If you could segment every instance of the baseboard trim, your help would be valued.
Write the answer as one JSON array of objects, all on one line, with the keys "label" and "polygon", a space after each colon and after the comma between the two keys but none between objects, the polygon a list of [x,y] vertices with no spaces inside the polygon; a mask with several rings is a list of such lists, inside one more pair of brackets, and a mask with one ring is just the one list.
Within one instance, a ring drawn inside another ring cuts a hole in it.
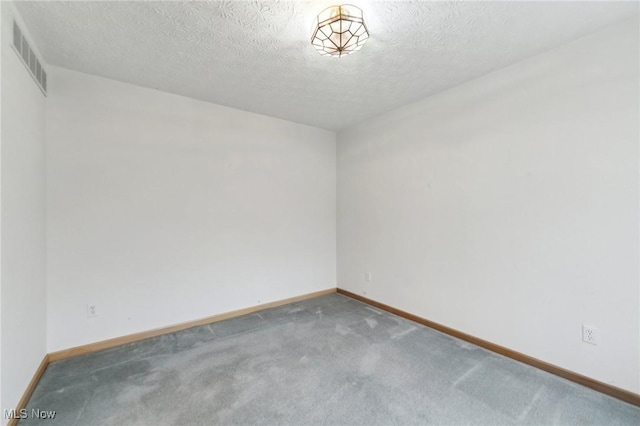
[{"label": "baseboard trim", "polygon": [[[162,335],[241,316],[284,305],[335,293],[337,288],[327,289],[280,300],[211,316],[170,326],[132,334],[102,341],[50,353],[46,355],[34,375],[18,404],[15,412],[25,409],[34,391],[49,363],[114,347]],[[19,419],[9,419],[6,426],[16,426]]]},{"label": "baseboard trim", "polygon": [[106,349],[163,335],[236,317],[287,304],[331,294],[336,292],[337,288],[330,288],[324,290],[267,303],[211,316],[166,327],[146,331],[123,336],[49,353],[49,362],[53,362]]},{"label": "baseboard trim", "polygon": [[341,294],[396,315],[431,328],[505,356],[574,382],[602,393],[631,404],[640,406],[640,395],[596,380],[527,355],[465,333],[393,307],[345,290],[338,288],[337,293]]},{"label": "baseboard trim", "polygon": [[[175,325],[119,337],[50,353],[44,356],[43,360],[34,375],[17,406],[18,411],[25,408],[49,363],[114,347],[146,339],[224,320],[287,304],[314,298],[334,293],[338,293],[452,336],[540,369],[634,405],[640,406],[640,395],[596,380],[521,353],[412,314],[393,307],[339,288],[328,289],[233,311]],[[17,426],[18,419],[9,419],[7,426]]]},{"label": "baseboard trim", "polygon": [[[49,363],[49,355],[46,353],[43,359],[31,380],[28,385],[25,391],[16,408],[16,412],[19,413],[21,409],[26,409],[28,402],[32,395],[35,389],[46,369]],[[13,418],[7,422],[7,426],[16,426],[19,419]]]}]

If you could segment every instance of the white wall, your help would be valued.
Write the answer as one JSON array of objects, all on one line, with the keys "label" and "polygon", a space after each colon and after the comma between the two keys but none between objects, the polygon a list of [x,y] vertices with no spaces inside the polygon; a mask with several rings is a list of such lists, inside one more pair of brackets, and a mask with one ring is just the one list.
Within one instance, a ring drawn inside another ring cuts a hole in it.
[{"label": "white wall", "polygon": [[45,158],[45,98],[11,46],[13,22],[14,17],[21,23],[12,3],[1,2],[2,36],[1,50],[2,60],[2,84],[1,179],[1,225],[2,229],[1,246],[1,356],[1,380],[2,397],[0,409],[14,409],[46,353],[45,204],[44,162]]},{"label": "white wall", "polygon": [[[639,50],[638,23],[636,18],[364,123],[338,134],[338,283],[340,287],[633,392],[639,392],[639,301],[638,244]],[[597,326],[601,341],[598,347],[581,342],[581,324]],[[371,283],[364,282],[365,270],[372,273]]]},{"label": "white wall", "polygon": [[[7,38],[3,36],[6,26],[4,16],[3,7],[0,3],[0,410],[4,408],[2,390],[2,313],[1,309],[2,305],[2,246],[1,242],[2,240],[2,199],[1,195],[2,191],[2,111],[2,70],[3,56],[2,52],[5,48],[3,42]],[[7,420],[2,419],[0,423],[2,425],[6,424]]]},{"label": "white wall", "polygon": [[[47,104],[48,350],[53,351],[329,288],[336,286],[336,198],[335,133],[58,68],[49,68],[50,91]],[[87,303],[97,304],[100,315],[88,320],[86,310]]]},{"label": "white wall", "polygon": [[[2,300],[2,243],[1,245],[2,237],[2,199],[1,195],[2,191],[2,143],[2,61],[3,40],[7,40],[3,36],[5,26],[2,9],[3,5],[0,5],[0,410],[4,408],[2,392],[2,316],[1,312]],[[0,424],[3,425],[8,421],[5,420],[0,420]]]}]

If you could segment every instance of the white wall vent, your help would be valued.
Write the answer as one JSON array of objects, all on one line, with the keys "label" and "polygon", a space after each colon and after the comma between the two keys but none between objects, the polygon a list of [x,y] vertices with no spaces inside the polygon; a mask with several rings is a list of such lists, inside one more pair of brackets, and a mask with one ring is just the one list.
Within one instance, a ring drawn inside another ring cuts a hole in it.
[{"label": "white wall vent", "polygon": [[13,23],[13,46],[16,52],[34,79],[34,80],[46,96],[47,90],[47,75],[39,60],[36,58],[35,53],[31,48],[26,39],[23,33],[15,21]]}]

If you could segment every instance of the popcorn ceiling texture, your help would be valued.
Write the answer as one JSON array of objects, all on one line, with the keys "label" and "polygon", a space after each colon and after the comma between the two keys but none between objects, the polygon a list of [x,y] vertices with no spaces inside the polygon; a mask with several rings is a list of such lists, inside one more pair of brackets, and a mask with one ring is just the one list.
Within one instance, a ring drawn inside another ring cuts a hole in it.
[{"label": "popcorn ceiling texture", "polygon": [[322,1],[282,1],[150,2],[136,1],[114,2],[18,2],[18,7],[47,63],[83,72],[254,112],[333,130],[340,130],[364,120],[462,83],[564,43],[637,13],[638,3],[576,2],[389,2],[355,1],[364,11],[371,38],[359,53],[338,59],[320,56],[310,44],[311,24],[315,15],[335,2]]}]

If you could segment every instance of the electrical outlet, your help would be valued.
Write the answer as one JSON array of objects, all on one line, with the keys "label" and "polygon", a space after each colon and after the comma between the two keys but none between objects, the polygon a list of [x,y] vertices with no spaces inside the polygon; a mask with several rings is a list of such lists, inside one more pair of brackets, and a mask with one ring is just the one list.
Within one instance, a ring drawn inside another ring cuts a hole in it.
[{"label": "electrical outlet", "polygon": [[597,329],[591,326],[583,324],[582,329],[582,338],[584,342],[596,345],[598,344],[598,338]]},{"label": "electrical outlet", "polygon": [[97,305],[93,304],[88,304],[87,307],[87,317],[92,318],[90,317],[95,317],[99,314],[98,313]]},{"label": "electrical outlet", "polygon": [[371,272],[365,272],[365,281],[367,282],[371,282],[372,280]]}]

